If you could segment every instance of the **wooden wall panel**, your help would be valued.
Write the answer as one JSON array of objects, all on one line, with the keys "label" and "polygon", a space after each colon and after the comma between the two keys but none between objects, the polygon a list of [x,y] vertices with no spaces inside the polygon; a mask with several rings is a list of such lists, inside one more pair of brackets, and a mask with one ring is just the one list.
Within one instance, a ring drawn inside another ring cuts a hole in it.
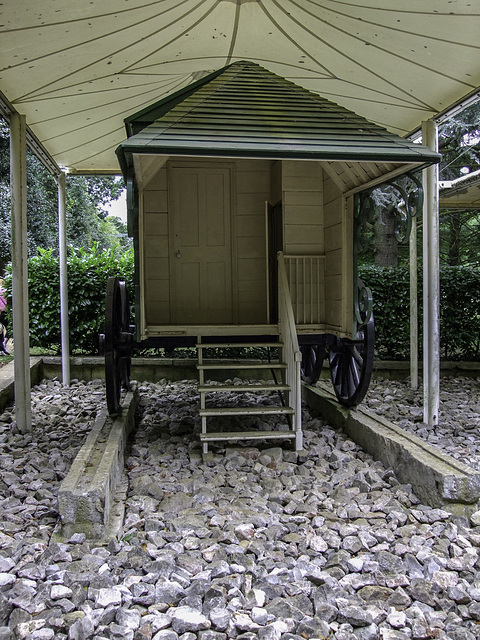
[{"label": "wooden wall panel", "polygon": [[147,324],[170,324],[169,243],[169,234],[167,175],[166,167],[162,167],[157,174],[149,182],[143,193],[143,205],[142,220],[143,236],[140,240],[142,244],[144,282],[143,298],[145,302],[145,319]]},{"label": "wooden wall panel", "polygon": [[351,214],[347,210],[341,190],[335,182],[325,175],[324,191],[325,196],[325,298],[326,314],[325,319],[328,324],[339,327],[339,331],[343,334],[349,335],[352,329],[352,319],[353,303],[351,294],[353,275],[351,226],[348,221]]},{"label": "wooden wall panel", "polygon": [[320,163],[303,161],[283,161],[282,166],[282,179],[284,223],[284,250],[287,255],[311,255],[322,254],[324,250],[323,192],[323,181]]},{"label": "wooden wall panel", "polygon": [[237,160],[235,164],[236,185],[235,212],[235,260],[237,279],[238,301],[238,321],[242,323],[261,324],[266,322],[267,314],[266,251],[265,201],[270,201],[272,161],[265,161]]},{"label": "wooden wall panel", "polygon": [[144,191],[144,213],[167,213],[168,209],[167,194],[166,188],[165,190],[148,190]]}]

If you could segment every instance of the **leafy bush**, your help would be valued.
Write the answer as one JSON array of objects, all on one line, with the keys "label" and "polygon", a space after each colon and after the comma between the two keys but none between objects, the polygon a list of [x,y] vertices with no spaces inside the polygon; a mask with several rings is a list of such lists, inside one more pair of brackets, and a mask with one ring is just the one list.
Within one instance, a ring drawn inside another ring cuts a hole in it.
[{"label": "leafy bush", "polygon": [[[441,357],[446,360],[480,360],[480,269],[473,267],[445,267],[440,268],[440,305]],[[376,356],[381,359],[404,360],[409,357],[409,339],[410,326],[409,269],[405,268],[362,266],[358,271],[365,284],[372,289],[375,321],[376,345]],[[420,270],[418,274],[419,295],[420,357],[422,352],[422,274]]]},{"label": "leafy bush", "polygon": [[379,359],[388,360],[403,360],[408,358],[410,349],[409,282],[409,272],[407,268],[380,267],[370,266],[361,266],[359,270],[359,275],[363,281],[372,291],[375,326],[375,339],[376,355]]},{"label": "leafy bush", "polygon": [[443,267],[440,272],[441,337],[442,357],[447,360],[480,360],[480,269],[471,267],[459,266],[457,267]]},{"label": "leafy bush", "polygon": [[[133,250],[123,253],[101,250],[95,245],[92,250],[71,250],[67,260],[68,278],[70,345],[72,353],[94,354],[98,352],[98,334],[103,331],[106,283],[109,276],[117,276],[125,280],[130,296],[130,303],[133,308],[134,275]],[[441,291],[441,358],[452,360],[480,360],[480,268],[463,267],[442,267],[440,271]],[[409,357],[409,268],[362,266],[358,268],[360,276],[373,293],[376,339],[376,354],[379,359],[404,360]],[[41,250],[29,263],[30,346],[60,351],[60,314],[59,263],[52,250]],[[11,265],[8,265],[5,280],[8,304],[7,319],[11,326]],[[421,275],[419,271],[419,323],[422,328],[421,302],[422,298]],[[265,358],[264,352],[247,355]],[[176,350],[175,357],[181,357],[180,350]],[[422,348],[420,331],[420,355]]]},{"label": "leafy bush", "polygon": [[[90,251],[79,249],[71,250],[67,260],[70,349],[74,353],[98,353],[98,335],[103,329],[105,313],[105,296],[107,279],[111,276],[117,276],[125,280],[131,298],[133,290],[133,250],[121,254],[112,250],[104,251],[95,246]],[[61,341],[60,330],[60,314],[59,261],[51,249],[47,250],[38,249],[37,255],[29,260],[28,266],[30,346],[59,350]],[[8,303],[7,320],[11,327],[11,263],[7,268],[5,283]]]}]

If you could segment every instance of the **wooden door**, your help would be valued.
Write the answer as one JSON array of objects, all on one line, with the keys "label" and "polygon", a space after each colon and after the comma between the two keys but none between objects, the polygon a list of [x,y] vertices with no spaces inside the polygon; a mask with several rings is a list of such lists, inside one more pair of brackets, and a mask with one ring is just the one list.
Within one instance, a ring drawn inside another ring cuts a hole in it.
[{"label": "wooden door", "polygon": [[232,286],[231,194],[230,168],[201,167],[171,167],[170,180],[172,230],[171,235],[170,264],[172,315],[175,325],[221,324],[233,323]]},{"label": "wooden door", "polygon": [[277,253],[283,250],[283,229],[282,202],[280,201],[274,206],[266,202],[267,230],[267,250],[268,272],[268,281],[269,315],[268,319],[270,323],[278,323],[278,262]]}]

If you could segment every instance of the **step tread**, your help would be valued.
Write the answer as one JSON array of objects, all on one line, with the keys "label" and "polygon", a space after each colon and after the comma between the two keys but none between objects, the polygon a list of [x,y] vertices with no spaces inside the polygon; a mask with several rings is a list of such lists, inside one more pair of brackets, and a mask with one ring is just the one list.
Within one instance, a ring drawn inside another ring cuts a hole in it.
[{"label": "step tread", "polygon": [[283,343],[277,342],[251,343],[240,343],[227,342],[223,343],[197,343],[196,346],[197,349],[211,348],[255,348],[259,347],[266,348],[279,348],[284,346]]},{"label": "step tread", "polygon": [[287,365],[283,363],[259,363],[243,364],[239,363],[233,364],[217,363],[219,364],[198,364],[197,367],[200,370],[237,370],[239,369],[244,370],[267,369],[286,369]]},{"label": "step tread", "polygon": [[290,415],[294,414],[294,410],[290,407],[276,406],[264,406],[260,407],[220,407],[200,409],[199,415],[203,417],[223,415],[273,415],[277,414],[286,415]]},{"label": "step tread", "polygon": [[201,442],[236,440],[243,440],[250,439],[254,440],[265,439],[294,439],[296,436],[296,432],[291,430],[284,431],[269,431],[235,432],[221,432],[201,433],[200,438]]},{"label": "step tread", "polygon": [[290,385],[278,384],[264,384],[242,385],[202,385],[198,387],[199,393],[220,392],[224,391],[227,392],[247,392],[254,391],[252,392],[261,391],[290,391],[291,389]]}]

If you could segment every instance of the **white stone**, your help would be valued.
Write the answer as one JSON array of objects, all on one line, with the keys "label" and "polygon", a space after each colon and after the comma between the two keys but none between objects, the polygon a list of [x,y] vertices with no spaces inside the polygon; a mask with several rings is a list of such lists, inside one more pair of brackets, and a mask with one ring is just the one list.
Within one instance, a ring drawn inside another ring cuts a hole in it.
[{"label": "white stone", "polygon": [[113,587],[114,588],[101,588],[96,595],[95,600],[96,606],[105,608],[111,605],[119,606],[122,602],[122,595],[121,591],[117,588]]}]

